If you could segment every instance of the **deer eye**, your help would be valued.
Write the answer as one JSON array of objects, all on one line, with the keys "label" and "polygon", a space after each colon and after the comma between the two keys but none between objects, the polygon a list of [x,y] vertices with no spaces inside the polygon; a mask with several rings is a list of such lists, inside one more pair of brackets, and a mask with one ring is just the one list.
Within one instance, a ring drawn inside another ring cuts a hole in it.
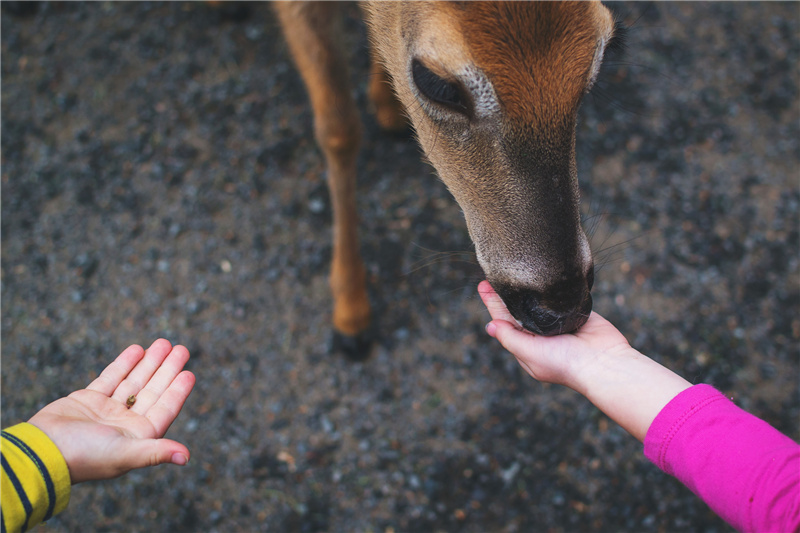
[{"label": "deer eye", "polygon": [[412,76],[415,84],[421,94],[429,100],[463,114],[468,114],[469,110],[468,105],[468,99],[465,97],[463,88],[457,83],[447,81],[436,75],[415,58],[412,63]]}]

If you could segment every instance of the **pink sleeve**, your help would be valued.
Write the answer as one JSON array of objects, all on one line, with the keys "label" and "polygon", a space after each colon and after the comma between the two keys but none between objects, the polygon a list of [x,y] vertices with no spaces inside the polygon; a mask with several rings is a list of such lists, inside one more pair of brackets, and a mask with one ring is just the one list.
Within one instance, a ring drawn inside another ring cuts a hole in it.
[{"label": "pink sleeve", "polygon": [[779,532],[800,532],[800,446],[765,422],[739,408],[721,393],[709,385],[696,385],[680,393],[659,413],[646,434],[644,452],[648,459],[665,472],[676,477],[702,499],[722,518],[740,531]]}]

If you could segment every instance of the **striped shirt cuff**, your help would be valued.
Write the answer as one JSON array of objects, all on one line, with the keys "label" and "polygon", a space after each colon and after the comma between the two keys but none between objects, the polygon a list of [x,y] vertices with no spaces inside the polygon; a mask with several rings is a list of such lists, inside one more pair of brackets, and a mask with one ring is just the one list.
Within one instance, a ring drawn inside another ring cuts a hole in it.
[{"label": "striped shirt cuff", "polygon": [[45,433],[30,423],[21,423],[2,431],[0,450],[2,457],[2,531],[24,531],[64,510],[69,502],[71,484],[68,466],[60,451]]}]

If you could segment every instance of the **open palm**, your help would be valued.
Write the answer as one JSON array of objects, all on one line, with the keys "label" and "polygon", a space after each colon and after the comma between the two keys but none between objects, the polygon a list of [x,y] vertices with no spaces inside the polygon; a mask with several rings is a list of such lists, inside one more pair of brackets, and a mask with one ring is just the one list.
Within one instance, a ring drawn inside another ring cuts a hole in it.
[{"label": "open palm", "polygon": [[[189,451],[182,443],[162,438],[179,413],[195,382],[194,374],[183,369],[190,356],[183,346],[174,347],[166,340],[158,339],[146,351],[135,345],[126,349],[87,388],[75,392],[48,405],[31,418],[29,422],[45,432],[60,450],[68,465],[72,483],[116,477],[133,469],[165,463],[184,464],[188,461]],[[135,403],[129,408],[126,402],[130,396],[135,396]]]}]

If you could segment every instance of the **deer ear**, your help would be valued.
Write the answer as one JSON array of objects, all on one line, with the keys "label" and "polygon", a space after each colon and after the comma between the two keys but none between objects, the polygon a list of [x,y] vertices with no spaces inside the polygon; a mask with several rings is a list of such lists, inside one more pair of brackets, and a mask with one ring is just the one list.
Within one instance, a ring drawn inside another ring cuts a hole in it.
[{"label": "deer ear", "polygon": [[451,82],[444,79],[435,74],[421,63],[417,58],[412,61],[412,74],[413,80],[420,94],[431,101],[463,114],[469,114],[468,99],[462,86],[455,82]]}]

